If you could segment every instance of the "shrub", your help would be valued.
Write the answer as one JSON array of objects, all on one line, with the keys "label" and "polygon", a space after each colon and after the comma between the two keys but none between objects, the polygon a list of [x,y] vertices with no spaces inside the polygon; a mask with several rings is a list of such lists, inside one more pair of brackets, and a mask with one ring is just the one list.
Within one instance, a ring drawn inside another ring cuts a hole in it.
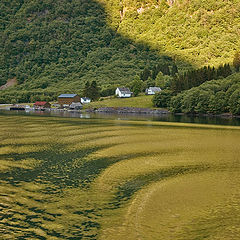
[{"label": "shrub", "polygon": [[173,94],[172,91],[168,90],[163,90],[160,92],[155,94],[152,100],[153,103],[155,107],[160,107],[165,108],[169,106],[170,105],[170,101]]}]

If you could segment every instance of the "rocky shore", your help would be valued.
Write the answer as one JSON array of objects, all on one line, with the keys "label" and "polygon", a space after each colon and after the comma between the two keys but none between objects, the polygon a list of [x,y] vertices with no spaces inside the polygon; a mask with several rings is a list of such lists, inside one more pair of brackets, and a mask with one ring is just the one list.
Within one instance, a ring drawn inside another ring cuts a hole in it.
[{"label": "rocky shore", "polygon": [[165,114],[169,114],[170,112],[166,110],[156,109],[144,108],[126,107],[100,107],[102,108],[94,109],[86,109],[86,112],[106,113],[123,114],[152,114],[156,115]]}]

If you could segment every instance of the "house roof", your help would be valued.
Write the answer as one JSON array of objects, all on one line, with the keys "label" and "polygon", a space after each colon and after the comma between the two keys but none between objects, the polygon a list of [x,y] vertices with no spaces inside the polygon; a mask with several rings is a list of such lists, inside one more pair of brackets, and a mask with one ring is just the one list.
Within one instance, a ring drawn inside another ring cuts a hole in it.
[{"label": "house roof", "polygon": [[130,92],[129,88],[123,87],[118,87],[119,91],[126,94],[126,93],[131,94],[131,90]]},{"label": "house roof", "polygon": [[45,101],[38,101],[33,104],[39,106],[43,106],[48,103]]},{"label": "house roof", "polygon": [[154,92],[160,92],[161,90],[161,88],[157,87],[149,87],[149,91],[150,90]]},{"label": "house roof", "polygon": [[83,105],[79,102],[74,102],[69,106],[72,107],[81,106]]},{"label": "house roof", "polygon": [[76,94],[62,94],[57,97],[59,98],[72,98],[78,95]]}]

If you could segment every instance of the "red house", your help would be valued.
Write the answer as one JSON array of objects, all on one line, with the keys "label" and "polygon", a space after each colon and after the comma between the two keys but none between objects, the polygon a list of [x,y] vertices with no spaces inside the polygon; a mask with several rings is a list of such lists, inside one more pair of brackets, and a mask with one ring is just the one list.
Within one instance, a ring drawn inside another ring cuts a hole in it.
[{"label": "red house", "polygon": [[39,108],[51,108],[51,104],[49,102],[43,101],[38,101],[34,103],[34,107]]}]

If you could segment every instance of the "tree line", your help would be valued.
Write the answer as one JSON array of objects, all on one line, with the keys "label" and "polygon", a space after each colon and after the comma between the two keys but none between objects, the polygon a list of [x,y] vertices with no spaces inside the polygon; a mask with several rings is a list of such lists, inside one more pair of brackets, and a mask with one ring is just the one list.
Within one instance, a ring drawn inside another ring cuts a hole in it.
[{"label": "tree line", "polygon": [[169,62],[159,63],[155,65],[151,68],[147,67],[145,67],[143,71],[140,72],[140,78],[142,81],[146,81],[150,78],[154,80],[155,80],[157,76],[160,72],[164,75],[173,76],[178,73],[178,68],[176,64],[174,63],[170,57],[168,57]]},{"label": "tree line", "polygon": [[205,82],[209,81],[214,79],[225,78],[233,73],[231,69],[230,64],[223,64],[225,65],[221,65],[217,68],[209,66],[205,66],[199,69],[193,70],[188,71],[182,74],[176,74],[173,79],[171,83],[171,87],[172,91],[178,93],[184,90],[187,90],[200,85]]},{"label": "tree line", "polygon": [[153,98],[153,104],[157,107],[167,108],[173,112],[196,113],[202,113],[219,114],[228,112],[236,115],[240,115],[240,72],[240,53],[238,50],[234,56],[232,66],[235,68],[231,68],[229,64],[220,65],[218,68],[210,67],[210,66],[191,71],[181,74],[177,74],[172,80],[170,87],[156,94]]}]

